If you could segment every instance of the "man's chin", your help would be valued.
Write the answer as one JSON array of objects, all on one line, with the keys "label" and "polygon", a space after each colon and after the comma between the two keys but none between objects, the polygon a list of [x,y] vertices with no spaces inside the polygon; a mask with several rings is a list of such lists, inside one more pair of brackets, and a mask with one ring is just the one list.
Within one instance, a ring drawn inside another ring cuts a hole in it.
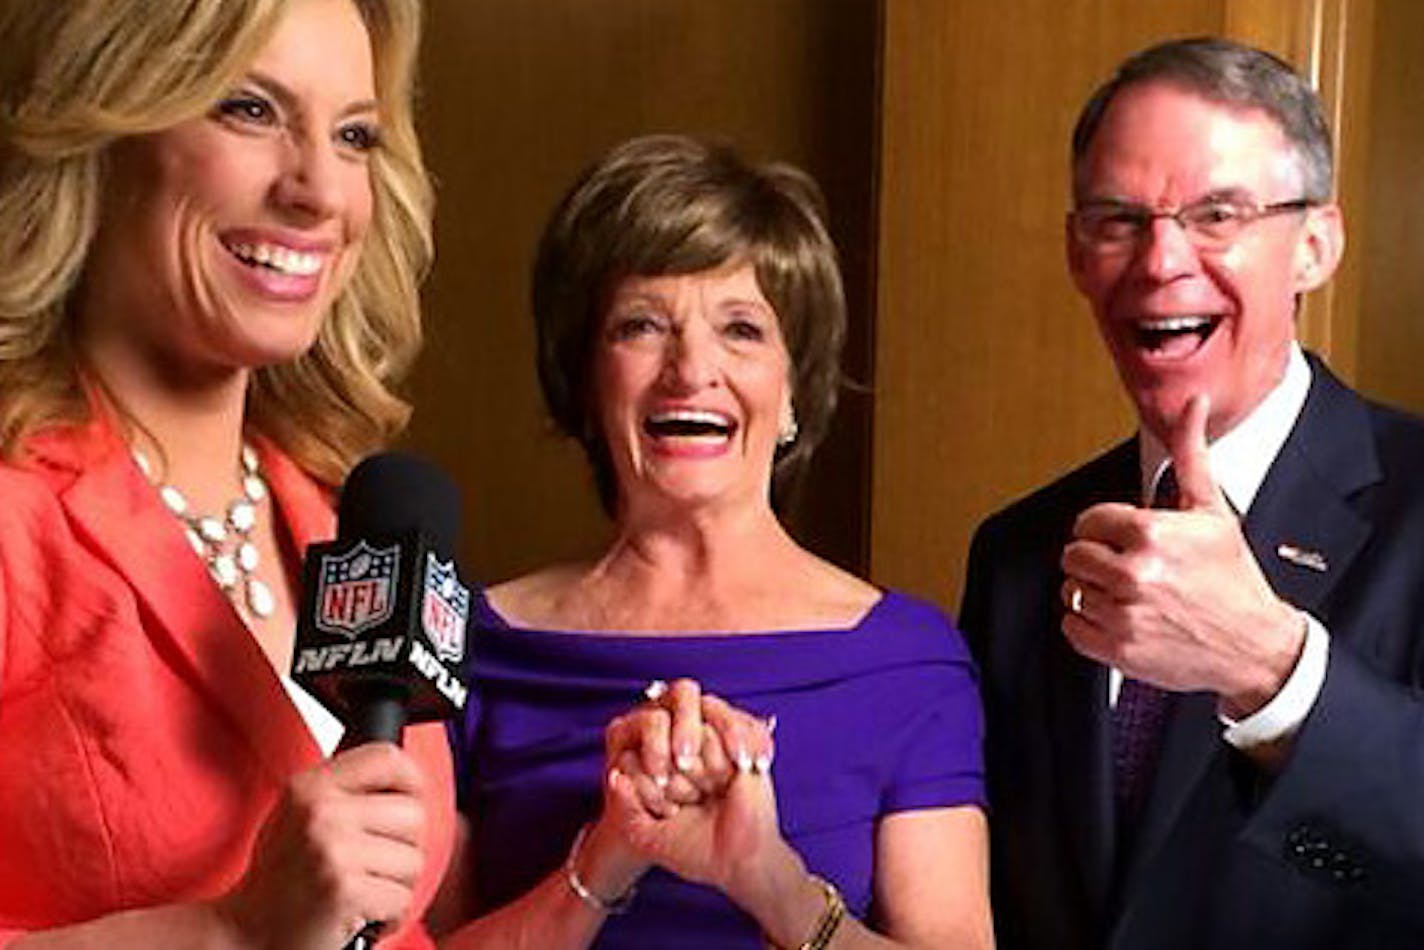
[{"label": "man's chin", "polygon": [[1134,400],[1141,427],[1150,432],[1165,445],[1169,445],[1174,428],[1197,390],[1187,391],[1174,388],[1170,391],[1159,390],[1148,393],[1134,393]]},{"label": "man's chin", "polygon": [[1212,442],[1235,426],[1249,413],[1240,409],[1239,405],[1201,385],[1195,389],[1152,394],[1135,400],[1140,425],[1155,436],[1164,445],[1170,445],[1172,434],[1192,398],[1199,393],[1207,393],[1211,398],[1211,413],[1207,422],[1207,438]]}]

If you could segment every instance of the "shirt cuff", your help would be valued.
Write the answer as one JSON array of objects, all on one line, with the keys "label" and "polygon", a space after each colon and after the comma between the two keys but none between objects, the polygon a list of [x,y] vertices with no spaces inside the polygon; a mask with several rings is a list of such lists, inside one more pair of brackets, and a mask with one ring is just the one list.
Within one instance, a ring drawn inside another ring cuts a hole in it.
[{"label": "shirt cuff", "polygon": [[1294,669],[1278,693],[1260,709],[1243,719],[1236,721],[1218,713],[1218,718],[1225,728],[1223,734],[1224,740],[1238,749],[1245,750],[1279,741],[1295,734],[1311,711],[1324,683],[1329,655],[1329,634],[1320,622],[1302,610],[1306,628],[1305,642]]}]

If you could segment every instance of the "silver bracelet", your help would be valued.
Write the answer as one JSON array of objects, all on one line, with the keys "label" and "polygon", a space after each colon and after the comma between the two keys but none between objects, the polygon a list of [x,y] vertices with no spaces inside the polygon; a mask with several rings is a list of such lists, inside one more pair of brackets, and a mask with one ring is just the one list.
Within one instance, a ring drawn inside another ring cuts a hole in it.
[{"label": "silver bracelet", "polygon": [[601,913],[612,915],[624,914],[629,908],[636,894],[636,886],[631,884],[624,893],[610,901],[601,897],[588,888],[580,878],[576,869],[576,862],[582,846],[589,830],[589,826],[586,822],[580,829],[575,838],[564,866],[566,881],[571,891],[584,903],[591,908]]}]

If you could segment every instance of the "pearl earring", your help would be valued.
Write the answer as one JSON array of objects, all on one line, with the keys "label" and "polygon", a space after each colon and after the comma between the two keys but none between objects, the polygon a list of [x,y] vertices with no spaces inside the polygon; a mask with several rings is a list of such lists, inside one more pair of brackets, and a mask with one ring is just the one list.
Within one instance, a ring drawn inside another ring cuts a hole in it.
[{"label": "pearl earring", "polygon": [[795,417],[794,410],[788,409],[783,423],[778,432],[777,443],[779,447],[786,447],[794,443],[799,434],[799,426]]}]

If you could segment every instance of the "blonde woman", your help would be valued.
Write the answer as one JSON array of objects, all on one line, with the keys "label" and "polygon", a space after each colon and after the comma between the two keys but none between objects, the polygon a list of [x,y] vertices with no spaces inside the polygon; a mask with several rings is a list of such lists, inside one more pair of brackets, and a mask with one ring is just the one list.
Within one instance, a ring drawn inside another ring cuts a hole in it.
[{"label": "blonde woman", "polygon": [[286,677],[294,633],[294,584],[303,546],[332,532],[331,489],[355,460],[399,430],[408,410],[391,389],[419,347],[416,286],[429,257],[430,192],[411,124],[410,96],[420,10],[412,0],[0,0],[0,499],[0,946],[340,946],[367,920],[385,921],[388,946],[427,946],[419,920],[448,857],[452,812],[448,755],[438,726],[411,729],[405,750],[374,744],[331,757],[342,728]]}]

